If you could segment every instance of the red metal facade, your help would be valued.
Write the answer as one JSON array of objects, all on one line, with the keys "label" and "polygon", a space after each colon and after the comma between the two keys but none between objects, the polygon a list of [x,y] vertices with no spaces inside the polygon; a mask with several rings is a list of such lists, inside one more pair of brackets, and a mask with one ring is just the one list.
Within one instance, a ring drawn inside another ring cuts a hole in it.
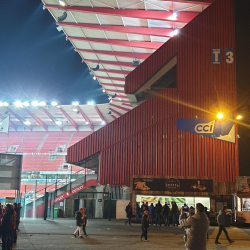
[{"label": "red metal facade", "polygon": [[[165,90],[91,135],[69,148],[67,158],[67,162],[78,162],[100,151],[100,184],[129,185],[131,175],[197,176],[216,177],[216,181],[234,181],[239,172],[238,163],[238,142],[234,144],[177,130],[176,123],[176,118],[208,118],[213,119],[216,111],[220,109],[227,110],[231,119],[235,113],[236,100],[235,64],[226,65],[223,58],[223,51],[227,48],[234,48],[234,27],[233,0],[218,0],[182,29],[180,35],[171,39],[153,54],[130,74],[126,78],[125,93],[133,93],[173,57],[177,54],[177,88]],[[212,49],[220,48],[222,53],[222,61],[220,65],[212,65]]]}]

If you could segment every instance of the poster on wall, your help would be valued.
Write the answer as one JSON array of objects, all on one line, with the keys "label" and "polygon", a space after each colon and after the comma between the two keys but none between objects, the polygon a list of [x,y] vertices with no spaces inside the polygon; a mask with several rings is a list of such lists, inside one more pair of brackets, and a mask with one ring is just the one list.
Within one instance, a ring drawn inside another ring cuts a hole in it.
[{"label": "poster on wall", "polygon": [[237,193],[239,195],[246,195],[250,197],[250,176],[238,176],[240,177],[236,177]]},{"label": "poster on wall", "polygon": [[143,178],[133,178],[133,190],[152,191],[159,191],[180,192],[213,192],[213,180],[211,179],[181,179],[171,178],[165,179]]}]

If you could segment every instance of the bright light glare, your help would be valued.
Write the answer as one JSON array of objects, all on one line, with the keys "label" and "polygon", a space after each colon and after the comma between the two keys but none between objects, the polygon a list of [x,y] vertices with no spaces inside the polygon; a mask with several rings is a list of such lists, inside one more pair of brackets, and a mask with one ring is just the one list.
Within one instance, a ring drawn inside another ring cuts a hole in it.
[{"label": "bright light glare", "polygon": [[240,115],[239,115],[235,118],[238,120],[242,119],[243,117]]},{"label": "bright light glare", "polygon": [[21,102],[22,101],[15,101],[14,104],[16,107],[20,108],[24,107],[23,106]]},{"label": "bright light glare", "polygon": [[87,121],[86,124],[89,124]]},{"label": "bright light glare", "polygon": [[77,109],[73,109],[74,113],[75,112],[79,111]]},{"label": "bright light glare", "polygon": [[93,76],[93,80],[96,80],[96,76]]},{"label": "bright light glare", "polygon": [[57,106],[59,104],[57,102],[53,101],[51,103],[52,106]]},{"label": "bright light glare", "polygon": [[4,106],[3,105],[2,101],[1,103],[0,101],[0,107]]},{"label": "bright light glare", "polygon": [[32,106],[37,107],[39,105],[37,101],[32,101],[31,105],[32,103]]},{"label": "bright light glare", "polygon": [[177,12],[173,12],[173,13],[168,19],[172,20],[176,20],[177,18]]},{"label": "bright light glare", "polygon": [[59,4],[62,6],[66,6],[66,5],[65,1],[61,0],[59,0]]},{"label": "bright light glare", "polygon": [[88,100],[87,105],[94,105],[94,101],[89,101]]},{"label": "bright light glare", "polygon": [[39,103],[39,106],[46,106],[47,105],[46,102],[43,101]]},{"label": "bright light glare", "polygon": [[76,102],[72,102],[72,105],[77,106],[79,105],[79,102],[75,101]]},{"label": "bright light glare", "polygon": [[102,121],[101,124],[104,125],[106,124],[105,121]]},{"label": "bright light glare", "polygon": [[3,104],[4,106],[8,106],[10,105],[6,102],[4,102]]},{"label": "bright light glare", "polygon": [[102,92],[105,93],[105,89],[103,89]]},{"label": "bright light glare", "polygon": [[110,101],[111,102],[113,102],[112,98]]},{"label": "bright light glare", "polygon": [[22,103],[23,106],[28,107],[30,105],[29,102],[26,101]]},{"label": "bright light glare", "polygon": [[217,116],[218,119],[221,119],[225,116],[221,113],[218,113]]},{"label": "bright light glare", "polygon": [[62,122],[60,121],[56,121],[57,126],[58,125],[62,125]]},{"label": "bright light glare", "polygon": [[172,37],[178,34],[179,33],[178,29],[175,29],[174,31],[170,33],[170,37]]},{"label": "bright light glare", "polygon": [[120,101],[123,99],[119,98]]},{"label": "bright light glare", "polygon": [[29,121],[25,121],[24,124],[26,125],[30,125],[32,123]]}]

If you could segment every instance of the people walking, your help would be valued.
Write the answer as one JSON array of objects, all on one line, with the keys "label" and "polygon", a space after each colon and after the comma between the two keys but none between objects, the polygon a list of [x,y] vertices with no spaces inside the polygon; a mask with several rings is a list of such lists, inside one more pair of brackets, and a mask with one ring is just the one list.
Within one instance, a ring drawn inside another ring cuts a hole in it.
[{"label": "people walking", "polygon": [[125,224],[129,223],[129,226],[131,226],[132,211],[131,201],[130,203],[129,201],[129,203],[126,207],[125,209],[126,213],[127,221],[126,219]]},{"label": "people walking", "polygon": [[83,238],[81,234],[81,228],[83,224],[82,214],[83,208],[80,208],[79,211],[76,212],[76,216],[75,217],[76,221],[76,225],[77,227],[74,233],[73,234],[76,238],[76,234],[79,233],[79,237],[82,238]]},{"label": "people walking", "polygon": [[163,210],[164,224],[165,226],[169,226],[170,224],[169,219],[169,215],[170,209],[166,201],[164,207],[163,205]]},{"label": "people walking", "polygon": [[200,203],[196,203],[195,215],[186,218],[185,212],[183,208],[181,210],[181,214],[179,220],[180,225],[187,228],[187,235],[186,250],[206,250],[207,236],[208,229],[209,227],[209,222],[210,224],[208,217],[205,215],[204,210],[204,206]]},{"label": "people walking", "polygon": [[155,208],[152,202],[150,206],[149,205],[149,210],[150,224],[153,225],[155,214]]},{"label": "people walking", "polygon": [[136,203],[135,208],[135,223],[138,224],[140,212],[140,208],[138,203]]},{"label": "people walking", "polygon": [[156,215],[156,219],[155,223],[156,227],[158,223],[161,227],[161,218],[162,210],[162,206],[160,202],[160,199],[156,205],[155,209]]},{"label": "people walking", "polygon": [[143,216],[142,214],[142,219],[141,223],[142,227],[142,233],[140,237],[141,241],[143,240],[142,238],[144,237],[146,242],[148,242],[147,235],[149,224],[149,217],[148,212],[149,211],[145,210]]},{"label": "people walking", "polygon": [[178,226],[178,213],[179,215],[178,207],[176,203],[177,202],[172,202],[172,210],[171,210],[173,221],[173,226],[176,226],[174,225]]},{"label": "people walking", "polygon": [[13,211],[10,204],[7,204],[5,208],[5,210],[2,219],[2,250],[8,250],[12,249],[12,238],[13,228],[12,224],[13,216]]},{"label": "people walking", "polygon": [[82,219],[81,217],[82,221],[82,229],[85,236],[88,236],[87,232],[86,234],[87,221],[86,208],[83,208],[81,211],[82,215]]},{"label": "people walking", "polygon": [[228,243],[232,243],[236,240],[231,240],[228,235],[228,233],[225,227],[226,223],[226,211],[227,207],[226,206],[222,206],[224,207],[219,211],[219,215],[217,217],[217,221],[219,225],[219,231],[217,235],[215,240],[215,244],[221,244],[218,240],[220,236],[222,231],[224,231],[225,234],[227,239],[230,242]]}]

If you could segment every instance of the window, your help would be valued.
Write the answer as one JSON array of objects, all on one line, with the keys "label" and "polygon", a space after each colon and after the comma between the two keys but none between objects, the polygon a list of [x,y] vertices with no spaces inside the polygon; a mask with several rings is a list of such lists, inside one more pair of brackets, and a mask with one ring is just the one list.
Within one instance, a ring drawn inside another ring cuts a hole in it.
[{"label": "window", "polygon": [[16,152],[17,148],[18,150],[19,145],[10,145],[9,149],[8,147],[8,152],[13,152],[11,153]]},{"label": "window", "polygon": [[58,153],[62,153],[65,149],[65,145],[58,145],[56,151]]}]

